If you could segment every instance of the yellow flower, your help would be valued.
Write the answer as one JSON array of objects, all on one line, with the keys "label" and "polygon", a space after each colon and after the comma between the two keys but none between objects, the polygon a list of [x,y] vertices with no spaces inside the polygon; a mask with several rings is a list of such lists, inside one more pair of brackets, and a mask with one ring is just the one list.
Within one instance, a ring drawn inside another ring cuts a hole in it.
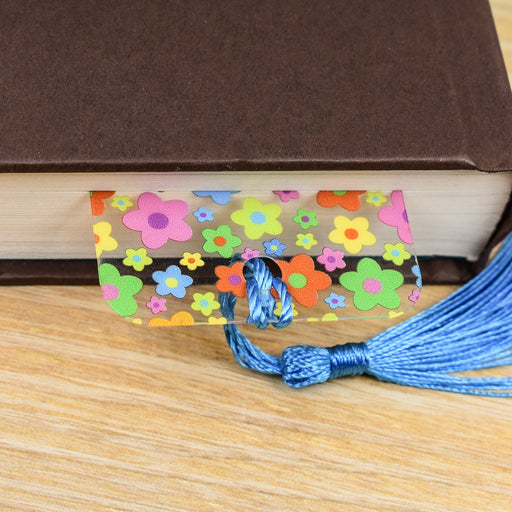
[{"label": "yellow flower", "polygon": [[233,222],[244,227],[245,234],[249,239],[254,240],[258,239],[266,233],[272,235],[278,235],[282,233],[283,229],[281,223],[277,220],[281,213],[281,206],[272,203],[262,204],[257,198],[249,197],[244,200],[242,209],[234,211],[230,216]]},{"label": "yellow flower", "polygon": [[179,263],[183,266],[185,266],[191,271],[195,270],[199,267],[205,266],[205,262],[201,258],[200,253],[196,252],[197,253],[184,252],[182,258]]},{"label": "yellow flower", "polygon": [[368,231],[369,223],[367,219],[363,217],[358,217],[352,220],[344,216],[337,216],[334,220],[335,229],[329,233],[329,239],[334,243],[339,244],[343,244],[348,252],[352,254],[356,254],[360,252],[363,246],[370,246],[376,244],[376,238],[372,232]]},{"label": "yellow flower", "polygon": [[314,238],[313,234],[309,233],[304,234],[300,233],[298,235],[297,233],[297,238],[296,245],[304,247],[307,250],[311,249],[314,246],[318,244],[317,240]]},{"label": "yellow flower", "polygon": [[337,321],[338,319],[338,318],[335,313],[329,312],[330,313],[325,313],[322,317],[321,321]]},{"label": "yellow flower", "polygon": [[112,227],[110,223],[102,221],[93,225],[94,238],[95,240],[96,256],[99,258],[104,251],[112,251],[118,248],[118,243],[111,235]]},{"label": "yellow flower", "polygon": [[[274,315],[275,313],[276,317],[280,317],[280,316],[282,312],[282,303],[280,302],[278,302],[274,311]],[[295,308],[295,304],[293,302],[292,305],[292,316],[294,317],[298,316],[299,313],[298,312]]]},{"label": "yellow flower", "polygon": [[112,199],[111,206],[118,209],[123,212],[127,210],[127,208],[128,208],[134,205],[132,203],[127,195],[119,196],[115,195]]},{"label": "yellow flower", "polygon": [[227,323],[227,319],[224,317],[217,318],[212,316],[208,318],[208,324],[215,325],[223,325]]},{"label": "yellow flower", "polygon": [[366,195],[366,202],[373,205],[378,207],[384,204],[388,201],[387,199],[382,192],[378,191],[368,191]]}]

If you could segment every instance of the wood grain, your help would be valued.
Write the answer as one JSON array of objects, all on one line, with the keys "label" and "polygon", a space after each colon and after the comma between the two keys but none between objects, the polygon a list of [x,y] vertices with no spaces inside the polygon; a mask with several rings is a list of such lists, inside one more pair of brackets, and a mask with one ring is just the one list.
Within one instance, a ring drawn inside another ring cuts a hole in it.
[{"label": "wood grain", "polygon": [[[277,378],[265,377],[238,367],[226,345],[221,327],[143,329],[112,315],[96,287],[0,287],[0,511],[267,511],[360,511],[475,512],[512,510],[512,401],[473,397],[394,386],[366,377],[349,378],[301,390],[288,389]],[[392,321],[361,321],[292,326],[276,336],[250,329],[251,339],[264,349],[276,353],[292,343],[323,341],[327,344],[364,340],[403,318]],[[512,1],[494,0],[492,4],[508,67],[512,70]],[[416,313],[453,291],[454,287],[425,287]]]}]

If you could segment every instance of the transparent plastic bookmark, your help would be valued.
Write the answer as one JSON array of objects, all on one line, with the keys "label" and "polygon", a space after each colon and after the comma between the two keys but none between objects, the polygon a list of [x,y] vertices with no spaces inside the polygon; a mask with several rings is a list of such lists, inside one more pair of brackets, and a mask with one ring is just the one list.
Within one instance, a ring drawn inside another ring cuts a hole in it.
[{"label": "transparent plastic bookmark", "polygon": [[[166,191],[145,191],[138,193],[119,191],[94,191],[90,193],[99,278],[102,293],[109,306],[120,315],[136,323],[152,326],[160,326],[227,323],[220,313],[219,292],[230,292],[238,298],[234,323],[246,323],[250,317],[246,297],[245,262],[252,258],[262,258],[274,276],[282,278],[293,299],[293,321],[322,321],[395,316],[401,314],[418,300],[421,288],[421,278],[402,192],[349,190],[319,191],[177,191],[170,189]],[[280,304],[277,300],[275,313],[278,317]]]}]

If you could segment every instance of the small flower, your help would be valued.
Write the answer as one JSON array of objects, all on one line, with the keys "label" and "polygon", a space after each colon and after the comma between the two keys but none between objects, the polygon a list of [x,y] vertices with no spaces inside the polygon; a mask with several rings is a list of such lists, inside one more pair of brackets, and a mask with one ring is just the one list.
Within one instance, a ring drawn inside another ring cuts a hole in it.
[{"label": "small flower", "polygon": [[292,190],[288,190],[290,191],[273,191],[274,194],[279,195],[280,198],[282,202],[287,202],[291,199],[297,199],[300,197],[300,193],[298,191]]},{"label": "small flower", "polygon": [[384,204],[388,201],[386,197],[382,192],[378,191],[368,191],[366,195],[366,202],[373,205],[378,207]]},{"label": "small flower", "polygon": [[263,242],[263,246],[265,247],[265,254],[269,255],[282,256],[283,252],[286,248],[287,246],[279,241],[277,238],[273,238],[272,240]]},{"label": "small flower", "polygon": [[210,197],[215,203],[220,205],[224,205],[228,204],[231,200],[231,195],[240,192],[238,191],[193,191],[194,195],[201,197]]},{"label": "small flower", "polygon": [[202,223],[208,221],[213,221],[214,219],[214,211],[203,207],[199,207],[193,214],[196,218],[198,222]]},{"label": "small flower", "polygon": [[334,220],[335,229],[329,233],[329,239],[334,243],[343,244],[348,252],[352,254],[356,254],[360,252],[363,246],[370,246],[376,244],[376,237],[368,230],[369,226],[369,223],[367,219],[363,217],[358,217],[352,220],[343,216],[336,216]]},{"label": "small flower", "polygon": [[349,211],[356,211],[360,208],[361,204],[359,196],[365,192],[360,190],[352,191],[345,191],[341,190],[339,191],[320,191],[317,195],[317,202],[320,206],[327,207],[332,207],[338,205]]},{"label": "small flower", "polygon": [[404,260],[407,260],[411,258],[411,254],[405,250],[404,244],[400,242],[395,244],[387,243],[384,244],[385,249],[385,253],[383,255],[383,259],[387,261],[392,261],[395,265],[399,266],[403,264]]},{"label": "small flower", "polygon": [[301,208],[297,210],[297,214],[293,217],[293,221],[301,226],[302,229],[307,229],[310,227],[318,226],[318,221],[316,218],[316,212],[312,211],[307,211]]},{"label": "small flower", "polygon": [[321,319],[323,321],[338,321],[339,319],[336,315],[335,313],[331,312],[324,314]]},{"label": "small flower", "polygon": [[256,249],[252,249],[247,247],[241,255],[241,258],[247,261],[251,259],[259,257],[260,253],[260,251]]},{"label": "small flower", "polygon": [[90,201],[92,214],[95,216],[101,215],[104,212],[105,208],[104,200],[110,198],[116,192],[112,191],[91,191],[90,194]]},{"label": "small flower", "polygon": [[416,281],[416,285],[421,291],[422,287],[422,278],[419,265],[414,265],[411,269],[412,273],[417,277]]},{"label": "small flower", "polygon": [[152,312],[154,314],[158,314],[158,313],[167,311],[166,303],[166,299],[157,297],[156,296],[152,296],[150,300],[146,305]]},{"label": "small flower", "polygon": [[122,260],[124,265],[133,267],[137,271],[142,271],[147,265],[151,265],[153,262],[152,258],[147,256],[147,251],[145,248],[133,249],[129,248],[125,250],[126,258]]},{"label": "small flower", "polygon": [[211,315],[212,311],[220,308],[220,303],[216,301],[212,292],[208,292],[206,293],[194,293],[193,295],[194,301],[191,306],[192,310],[200,311],[203,315],[207,316]]},{"label": "small flower", "polygon": [[332,292],[329,296],[323,300],[329,305],[330,309],[334,309],[341,308],[345,307],[345,297],[341,295],[337,295],[336,293]]},{"label": "small flower", "polygon": [[391,200],[392,204],[379,210],[378,215],[379,219],[386,225],[397,227],[397,232],[400,239],[405,243],[412,244],[413,240],[409,224],[402,192],[398,190],[396,190],[391,193]]},{"label": "small flower", "polygon": [[281,223],[277,220],[281,213],[281,206],[270,203],[266,204],[262,204],[258,199],[250,197],[244,200],[242,209],[234,211],[231,215],[231,220],[235,223],[244,227],[245,234],[249,239],[254,240],[259,239],[263,234],[278,235],[282,233],[283,229]]},{"label": "small flower", "polygon": [[314,238],[313,234],[309,233],[304,234],[300,233],[301,234],[297,234],[297,238],[296,245],[304,247],[307,250],[311,249],[314,246],[318,244],[317,240]]},{"label": "small flower", "polygon": [[318,291],[323,290],[329,287],[331,283],[330,277],[323,272],[315,270],[313,259],[305,254],[299,254],[287,262],[283,260],[275,260],[280,268],[282,275],[282,280],[287,284],[289,292],[295,301],[304,306],[309,307],[314,306],[318,300]]},{"label": "small flower", "polygon": [[180,268],[175,265],[171,265],[164,271],[159,271],[153,272],[152,277],[157,284],[156,293],[160,295],[167,295],[171,294],[175,297],[180,299],[184,297],[186,293],[186,288],[192,284],[193,280],[190,276],[182,274]]},{"label": "small flower", "polygon": [[348,290],[354,292],[353,302],[356,308],[362,311],[367,311],[372,309],[378,305],[388,309],[395,309],[399,307],[401,302],[400,296],[395,290],[403,284],[404,279],[401,273],[390,269],[382,270],[378,263],[374,260],[370,258],[364,258],[357,264],[357,271],[346,272],[340,276],[339,280],[341,285]]},{"label": "small flower", "polygon": [[118,246],[118,242],[111,235],[112,227],[110,223],[103,221],[93,224],[93,230],[95,243],[96,255],[98,259],[102,255],[103,251],[114,251]]},{"label": "small flower", "polygon": [[124,317],[131,316],[136,313],[138,308],[137,303],[134,297],[142,288],[143,284],[141,280],[134,276],[121,276],[118,270],[111,264],[105,263],[98,266],[99,281],[103,296],[111,308],[120,315]]},{"label": "small flower", "polygon": [[410,302],[416,303],[419,299],[420,295],[420,291],[416,289],[413,289],[411,294],[408,298]]},{"label": "small flower", "polygon": [[216,284],[216,287],[219,292],[231,292],[236,296],[240,298],[245,297],[247,292],[246,287],[246,280],[243,272],[244,266],[244,262],[236,262],[229,266],[218,265],[215,269],[215,274],[219,279]]},{"label": "small flower", "polygon": [[[276,307],[274,311],[273,310],[274,315],[278,318],[281,316],[282,310],[282,303],[279,301],[276,305]],[[294,303],[291,304],[292,308],[292,317],[295,317],[299,315],[299,312],[297,311]]]},{"label": "small flower", "polygon": [[191,271],[193,271],[200,267],[204,266],[205,264],[201,257],[201,254],[197,252],[196,253],[184,252],[180,261],[180,265],[185,266]]},{"label": "small flower", "polygon": [[123,212],[127,210],[127,208],[128,208],[134,205],[133,204],[130,199],[128,195],[119,196],[115,195],[112,199],[111,206],[118,209]]},{"label": "small flower", "polygon": [[211,315],[208,319],[208,324],[213,325],[223,325],[227,324],[227,319],[224,317],[217,318],[212,316]]},{"label": "small flower", "polygon": [[147,326],[158,326],[156,327],[165,326],[177,326],[194,325],[194,320],[192,316],[189,312],[185,311],[179,311],[173,314],[169,320],[162,318],[158,317],[150,319]]},{"label": "small flower", "polygon": [[205,240],[203,247],[204,251],[208,253],[213,253],[217,252],[222,258],[230,258],[233,254],[235,248],[240,246],[242,242],[238,236],[232,234],[231,229],[228,225],[221,225],[215,229],[205,229],[202,231],[202,235]]},{"label": "small flower", "polygon": [[189,209],[187,202],[179,200],[162,201],[156,194],[150,193],[142,193],[138,199],[138,210],[132,210],[124,215],[122,221],[127,228],[132,230],[141,232],[141,239],[143,244],[150,249],[157,249],[165,245],[168,240],[181,241],[189,240],[192,236],[192,230],[188,224],[183,220],[188,213]]},{"label": "small flower", "polygon": [[342,251],[337,250],[333,250],[325,246],[321,255],[317,257],[317,261],[325,266],[326,270],[330,272],[334,271],[336,268],[343,269],[346,265],[345,261],[343,260],[344,254]]}]

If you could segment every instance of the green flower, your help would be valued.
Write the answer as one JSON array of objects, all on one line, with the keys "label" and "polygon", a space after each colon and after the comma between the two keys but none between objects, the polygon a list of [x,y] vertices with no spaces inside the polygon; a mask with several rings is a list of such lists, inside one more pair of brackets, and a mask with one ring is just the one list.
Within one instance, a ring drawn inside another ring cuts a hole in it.
[{"label": "green flower", "polygon": [[141,271],[148,265],[153,263],[153,259],[147,256],[147,251],[145,248],[133,249],[129,248],[125,250],[126,258],[122,260],[124,265],[133,267],[137,271]]},{"label": "green flower", "polygon": [[316,212],[312,211],[307,211],[301,208],[297,210],[297,215],[293,217],[293,221],[301,226],[302,229],[307,229],[312,226],[318,226],[318,221],[316,218]]},{"label": "green flower", "polygon": [[297,234],[297,239],[296,244],[297,246],[301,246],[308,250],[312,248],[314,246],[318,244],[317,240],[314,238],[313,234],[309,233],[305,233],[307,234]]},{"label": "green flower", "polygon": [[213,253],[217,252],[222,258],[230,258],[233,254],[233,249],[240,246],[242,243],[241,239],[237,236],[232,234],[231,229],[228,225],[221,225],[216,229],[211,229],[207,228],[202,231],[202,235],[205,240],[203,247],[204,251],[208,253]]},{"label": "green flower", "polygon": [[387,243],[384,244],[385,250],[386,251],[383,255],[383,259],[387,261],[392,261],[395,265],[399,266],[403,264],[404,260],[407,260],[411,258],[411,254],[407,251],[406,251],[403,243],[400,242],[395,244]]},{"label": "green flower", "polygon": [[364,258],[357,264],[357,271],[347,272],[341,275],[339,279],[341,285],[350,291],[354,292],[353,302],[356,308],[362,311],[368,311],[379,305],[388,309],[394,309],[400,306],[401,300],[398,294],[395,290],[401,286],[404,280],[403,276],[400,272],[388,269],[382,270],[378,263],[374,260],[370,258]]},{"label": "green flower", "polygon": [[203,315],[207,316],[211,315],[212,311],[220,308],[220,303],[215,300],[214,293],[208,292],[203,294],[201,293],[194,293],[193,295],[194,301],[191,306],[192,309],[196,311],[200,311]]},{"label": "green flower", "polygon": [[134,297],[142,288],[143,284],[141,280],[134,276],[121,276],[116,268],[112,264],[104,263],[99,266],[98,270],[100,286],[105,299],[112,309],[120,315],[124,317],[135,315],[138,307]]},{"label": "green flower", "polygon": [[277,220],[281,213],[281,206],[272,203],[263,204],[256,198],[249,197],[244,200],[243,208],[235,211],[230,215],[233,222],[244,227],[245,234],[249,239],[254,240],[261,238],[266,233],[272,235],[278,235],[282,233],[283,229],[281,223]]}]

